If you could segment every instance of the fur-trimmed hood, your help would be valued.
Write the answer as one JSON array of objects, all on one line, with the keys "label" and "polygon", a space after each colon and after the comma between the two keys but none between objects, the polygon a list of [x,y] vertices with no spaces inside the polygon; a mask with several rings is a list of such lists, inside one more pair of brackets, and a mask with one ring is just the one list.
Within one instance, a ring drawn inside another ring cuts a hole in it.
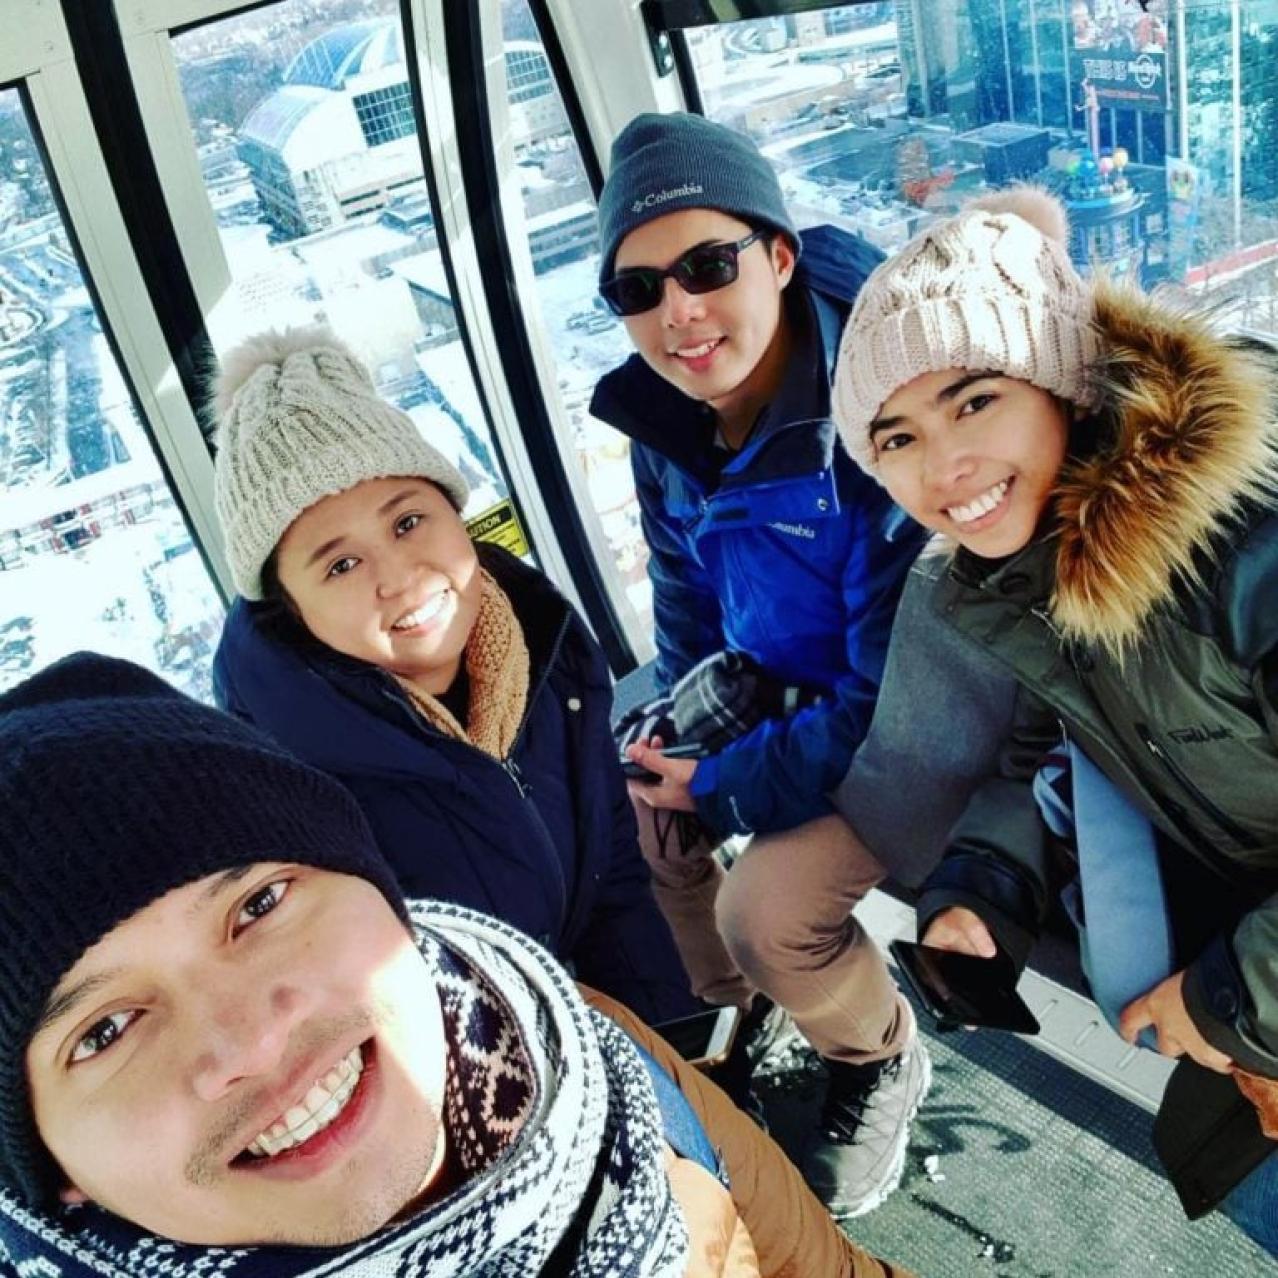
[{"label": "fur-trimmed hood", "polygon": [[1067,638],[1099,644],[1121,658],[1153,610],[1170,599],[1179,581],[1198,582],[1202,551],[1217,541],[1245,504],[1278,495],[1278,428],[1275,424],[1275,359],[1256,346],[1230,341],[1213,332],[1206,318],[1104,281],[1096,286],[1096,320],[1104,350],[1094,372],[1106,428],[1098,452],[1066,469],[1057,488],[1056,574],[1050,612]]}]

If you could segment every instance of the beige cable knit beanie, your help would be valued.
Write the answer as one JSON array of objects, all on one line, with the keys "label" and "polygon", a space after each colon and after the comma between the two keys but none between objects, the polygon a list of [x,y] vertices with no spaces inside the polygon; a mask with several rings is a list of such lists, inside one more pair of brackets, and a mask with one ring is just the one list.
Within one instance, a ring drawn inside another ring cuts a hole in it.
[{"label": "beige cable knit beanie", "polygon": [[832,413],[849,454],[876,478],[877,462],[869,437],[869,426],[889,396],[921,374],[949,369],[990,370],[1031,383],[1086,408],[1093,400],[1087,371],[1100,346],[1092,324],[1093,294],[1068,258],[1068,221],[1062,205],[1044,189],[1024,185],[978,198],[953,217],[931,225],[875,270],[861,289],[842,336],[832,393]]},{"label": "beige cable knit beanie", "polygon": [[366,367],[326,327],[315,326],[261,334],[233,349],[222,362],[212,404],[219,423],[215,464],[215,503],[236,588],[248,600],[262,599],[261,569],[288,527],[308,506],[368,479],[398,476],[422,477],[438,485],[460,513],[468,497],[468,486],[457,468],[424,439],[410,418],[378,395]]}]

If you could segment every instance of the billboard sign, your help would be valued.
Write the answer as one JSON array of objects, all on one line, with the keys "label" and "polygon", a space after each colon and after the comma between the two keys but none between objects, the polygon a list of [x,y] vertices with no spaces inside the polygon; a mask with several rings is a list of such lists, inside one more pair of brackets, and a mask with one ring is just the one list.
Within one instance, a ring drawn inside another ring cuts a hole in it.
[{"label": "billboard sign", "polygon": [[1184,279],[1189,270],[1202,200],[1208,177],[1202,169],[1180,158],[1169,157],[1166,162],[1167,200],[1168,258],[1169,273],[1172,279]]},{"label": "billboard sign", "polygon": [[1073,77],[1089,96],[1094,94],[1096,106],[1157,111],[1167,110],[1167,29],[1162,4],[1149,0],[1148,12],[1135,0],[1072,0]]}]

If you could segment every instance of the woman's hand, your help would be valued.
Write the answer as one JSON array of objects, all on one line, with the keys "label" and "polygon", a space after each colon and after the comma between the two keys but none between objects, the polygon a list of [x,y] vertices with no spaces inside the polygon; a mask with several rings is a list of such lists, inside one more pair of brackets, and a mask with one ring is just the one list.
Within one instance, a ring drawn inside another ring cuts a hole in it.
[{"label": "woman's hand", "polygon": [[997,953],[997,947],[985,923],[970,909],[960,906],[953,906],[941,912],[932,919],[921,941],[924,945],[983,958],[994,958]]},{"label": "woman's hand", "polygon": [[1126,1041],[1134,1044],[1140,1031],[1147,1026],[1154,1026],[1159,1053],[1171,1057],[1187,1055],[1200,1065],[1215,1072],[1227,1074],[1233,1072],[1233,1061],[1209,1043],[1195,1025],[1186,1008],[1183,995],[1184,970],[1168,977],[1152,989],[1129,1004],[1120,1015],[1119,1032]]}]

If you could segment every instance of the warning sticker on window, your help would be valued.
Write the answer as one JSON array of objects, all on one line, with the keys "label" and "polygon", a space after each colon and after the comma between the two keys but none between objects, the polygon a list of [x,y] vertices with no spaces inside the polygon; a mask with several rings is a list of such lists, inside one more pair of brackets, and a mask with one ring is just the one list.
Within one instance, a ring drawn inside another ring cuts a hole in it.
[{"label": "warning sticker on window", "polygon": [[518,556],[524,556],[530,554],[530,547],[511,500],[505,499],[465,522],[467,529],[473,539],[498,545]]}]

